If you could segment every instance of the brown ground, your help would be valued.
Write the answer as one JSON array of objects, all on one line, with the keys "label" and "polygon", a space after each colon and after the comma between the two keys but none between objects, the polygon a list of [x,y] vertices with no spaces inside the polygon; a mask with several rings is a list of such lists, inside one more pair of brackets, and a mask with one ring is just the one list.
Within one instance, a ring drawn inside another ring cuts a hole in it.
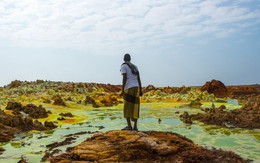
[{"label": "brown ground", "polygon": [[195,144],[189,139],[181,135],[174,133],[167,132],[149,131],[138,132],[134,131],[123,131],[115,130],[113,131],[109,131],[105,133],[100,133],[96,134],[90,138],[78,145],[68,152],[64,154],[50,158],[51,163],[55,163],[88,162],[158,162],[167,162],[180,163],[193,162],[208,163],[209,161],[213,163],[224,163],[235,162],[239,163],[248,162],[248,160],[244,160],[239,156],[233,153],[215,149],[209,150]]},{"label": "brown ground", "polygon": [[225,106],[221,106],[218,108],[212,108],[208,109],[208,108],[204,109],[204,113],[200,113],[193,115],[189,115],[186,111],[184,114],[180,115],[181,120],[186,123],[191,124],[193,120],[197,120],[207,124],[221,126],[229,128],[237,128],[256,129],[260,129],[260,103],[254,103],[253,105],[249,104],[239,109],[237,109],[229,111],[225,110]]}]

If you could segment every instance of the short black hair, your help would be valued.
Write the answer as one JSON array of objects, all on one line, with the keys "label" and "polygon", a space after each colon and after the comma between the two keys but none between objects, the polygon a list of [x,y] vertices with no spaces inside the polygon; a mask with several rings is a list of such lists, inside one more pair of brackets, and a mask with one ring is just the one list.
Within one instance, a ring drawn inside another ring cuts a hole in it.
[{"label": "short black hair", "polygon": [[129,55],[128,53],[124,55],[124,61],[130,61],[131,59],[130,53]]}]

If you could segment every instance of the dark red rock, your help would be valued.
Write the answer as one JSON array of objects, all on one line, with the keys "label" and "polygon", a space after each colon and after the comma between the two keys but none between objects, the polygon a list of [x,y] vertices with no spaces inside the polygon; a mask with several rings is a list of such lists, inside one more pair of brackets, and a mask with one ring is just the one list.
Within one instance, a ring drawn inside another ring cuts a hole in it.
[{"label": "dark red rock", "polygon": [[13,102],[9,101],[7,104],[6,108],[4,109],[9,110],[18,111],[19,112],[24,110],[24,107],[22,106],[23,105],[17,102]]},{"label": "dark red rock", "polygon": [[22,158],[17,162],[20,163],[27,163],[27,161],[24,157],[20,157]]},{"label": "dark red rock", "polygon": [[162,90],[162,92],[168,93],[169,94],[174,93],[174,89],[170,87],[164,87]]},{"label": "dark red rock", "polygon": [[228,162],[235,162],[244,163],[249,161],[243,159],[235,153],[231,152],[224,151],[216,149],[209,150],[193,143],[190,139],[178,134],[169,132],[149,131],[138,132],[134,131],[107,131],[109,132],[95,134],[90,138],[73,148],[66,153],[58,156],[54,156],[49,159],[51,163],[80,162],[143,162],[147,163],[154,162],[178,162],[182,163],[191,162],[208,163],[209,161],[213,163]]},{"label": "dark red rock", "polygon": [[92,107],[97,108],[99,108],[101,106],[95,102],[92,104]]},{"label": "dark red rock", "polygon": [[206,82],[206,84],[201,87],[201,91],[206,91],[211,94],[213,94],[217,97],[222,98],[224,98],[228,96],[228,91],[225,85],[220,81],[216,80],[212,80],[211,82]]},{"label": "dark red rock", "polygon": [[72,113],[66,112],[68,113],[62,113],[58,114],[61,116],[68,117],[73,117]]},{"label": "dark red rock", "polygon": [[15,115],[19,115],[20,113],[18,112],[23,112],[29,115],[30,117],[35,118],[44,118],[48,117],[48,114],[46,110],[42,106],[41,104],[38,108],[37,106],[33,104],[29,104],[25,106],[24,106],[21,104],[17,102],[8,102],[7,107],[6,105],[6,110],[12,110]]},{"label": "dark red rock", "polygon": [[191,119],[191,117],[187,111],[184,112],[184,113],[179,116],[182,121],[187,124],[192,124],[193,123]]},{"label": "dark red rock", "polygon": [[0,148],[0,156],[5,150],[5,149],[1,147]]},{"label": "dark red rock", "polygon": [[153,90],[157,90],[153,85],[149,85],[143,89],[143,93],[145,93]]},{"label": "dark red rock", "polygon": [[17,129],[12,127],[6,126],[0,123],[0,142],[7,142],[14,138],[14,135],[20,131]]},{"label": "dark red rock", "polygon": [[45,146],[51,150],[57,147],[66,145],[74,143],[74,140],[77,138],[69,137],[67,138],[63,141],[61,142],[55,142],[47,145]]},{"label": "dark red rock", "polygon": [[45,121],[44,124],[44,126],[48,128],[49,129],[53,129],[57,127],[53,122]]},{"label": "dark red rock", "polygon": [[34,120],[34,128],[37,130],[45,130],[45,129],[42,123],[37,120]]},{"label": "dark red rock", "polygon": [[231,127],[251,129],[260,129],[260,109],[259,107],[255,107],[255,108],[251,105],[250,104],[238,109],[228,111],[224,105],[222,105],[218,108],[213,109],[215,108],[206,109],[204,110],[204,114],[200,113],[193,115],[186,114],[186,113],[181,116],[181,120],[186,123],[190,124],[189,122],[193,120],[195,120],[203,122],[207,124],[221,126],[229,128]]},{"label": "dark red rock", "polygon": [[48,114],[46,110],[44,110],[46,109],[41,106],[43,105],[39,105],[39,107],[35,106],[37,105],[31,104],[29,104],[24,107],[24,112],[28,114],[29,114],[30,117],[35,118],[44,118],[48,117]]},{"label": "dark red rock", "polygon": [[202,104],[199,100],[194,100],[193,102],[192,100],[188,106],[192,108],[200,108]]},{"label": "dark red rock", "polygon": [[62,98],[60,97],[62,96],[57,95],[52,98],[54,100],[53,104],[55,105],[66,106],[66,105]]},{"label": "dark red rock", "polygon": [[58,117],[57,120],[61,121],[66,120],[64,117]]},{"label": "dark red rock", "polygon": [[87,104],[91,104],[95,103],[94,99],[92,97],[88,96],[87,95],[84,101],[87,106]]}]

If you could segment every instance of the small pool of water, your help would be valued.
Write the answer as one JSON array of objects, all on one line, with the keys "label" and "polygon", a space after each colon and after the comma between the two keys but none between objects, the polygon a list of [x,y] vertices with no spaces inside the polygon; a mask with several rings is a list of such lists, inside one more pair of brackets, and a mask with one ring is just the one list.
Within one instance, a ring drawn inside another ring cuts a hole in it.
[{"label": "small pool of water", "polygon": [[[154,103],[152,104],[142,104],[141,109],[141,117],[138,121],[138,127],[140,131],[146,131],[151,130],[176,132],[189,138],[197,144],[207,147],[212,147],[221,148],[224,150],[232,151],[240,155],[245,158],[251,159],[257,162],[260,161],[260,130],[231,129],[227,129],[215,126],[208,125],[198,122],[191,125],[186,125],[179,120],[179,116],[182,112],[187,111],[191,114],[199,112],[201,110],[182,107],[176,107],[175,105],[162,103]],[[45,145],[58,141],[58,142],[63,141],[66,137],[66,135],[85,131],[90,131],[92,132],[99,131],[103,132],[111,130],[118,130],[126,126],[125,118],[122,117],[122,104],[115,107],[93,109],[78,109],[74,112],[84,116],[81,123],[71,124],[65,124],[52,131],[24,133],[17,135],[15,139],[7,143],[2,143],[1,146],[6,150],[0,157],[0,162],[16,163],[22,157],[26,158],[30,163],[40,162],[46,150],[48,150]],[[83,134],[85,135],[74,136],[77,138],[75,143],[57,148],[63,151],[68,147],[74,146],[85,140],[93,134]],[[231,109],[239,106],[235,103],[226,103],[227,107]],[[202,106],[206,107],[212,104],[206,103]],[[103,126],[106,128],[100,129],[98,126]],[[216,106],[222,104],[215,104]]]}]

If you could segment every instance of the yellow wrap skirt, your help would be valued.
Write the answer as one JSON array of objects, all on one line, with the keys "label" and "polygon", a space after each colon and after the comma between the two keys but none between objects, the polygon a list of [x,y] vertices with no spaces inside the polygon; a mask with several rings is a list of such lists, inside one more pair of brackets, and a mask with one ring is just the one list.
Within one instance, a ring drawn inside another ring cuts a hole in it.
[{"label": "yellow wrap skirt", "polygon": [[125,89],[123,99],[124,97],[124,117],[127,118],[138,119],[139,117],[140,104],[139,91],[139,87],[131,87],[133,88]]}]

